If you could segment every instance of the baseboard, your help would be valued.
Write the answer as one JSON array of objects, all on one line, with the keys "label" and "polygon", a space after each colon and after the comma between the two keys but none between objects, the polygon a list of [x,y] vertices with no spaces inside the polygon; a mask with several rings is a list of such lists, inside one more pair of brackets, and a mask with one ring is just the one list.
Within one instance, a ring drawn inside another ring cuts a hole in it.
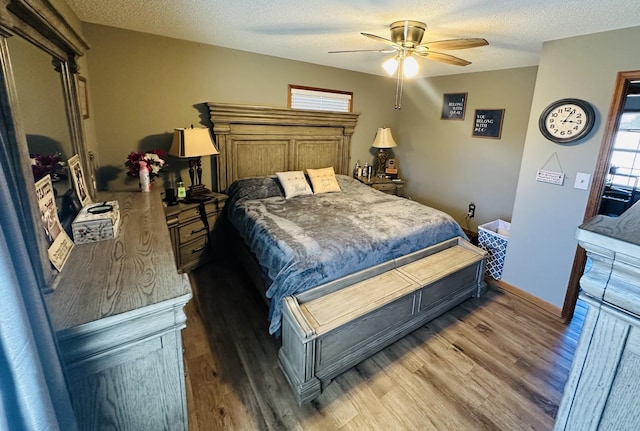
[{"label": "baseboard", "polygon": [[494,279],[488,276],[484,278],[488,285],[496,289],[518,297],[530,303],[555,317],[564,321],[562,314],[562,309],[522,290],[503,281]]}]

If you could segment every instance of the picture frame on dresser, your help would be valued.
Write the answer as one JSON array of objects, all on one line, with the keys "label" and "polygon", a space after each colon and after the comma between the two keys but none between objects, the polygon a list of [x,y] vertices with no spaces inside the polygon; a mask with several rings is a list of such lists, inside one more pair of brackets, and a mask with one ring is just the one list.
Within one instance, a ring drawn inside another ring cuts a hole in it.
[{"label": "picture frame on dresser", "polygon": [[68,159],[69,174],[71,177],[75,192],[81,207],[83,207],[93,202],[92,201],[85,181],[85,177],[78,153]]}]

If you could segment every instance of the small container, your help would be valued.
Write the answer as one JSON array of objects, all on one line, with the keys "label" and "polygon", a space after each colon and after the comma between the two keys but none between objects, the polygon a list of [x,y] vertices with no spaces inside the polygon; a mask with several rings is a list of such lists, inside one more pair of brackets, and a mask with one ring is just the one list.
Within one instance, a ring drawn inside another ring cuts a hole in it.
[{"label": "small container", "polygon": [[179,177],[176,183],[177,189],[177,196],[178,200],[182,200],[186,198],[186,189],[184,183],[180,177]]},{"label": "small container", "polygon": [[143,192],[150,192],[151,190],[150,172],[147,164],[144,160],[139,162],[140,167],[139,172],[139,176],[140,190]]}]

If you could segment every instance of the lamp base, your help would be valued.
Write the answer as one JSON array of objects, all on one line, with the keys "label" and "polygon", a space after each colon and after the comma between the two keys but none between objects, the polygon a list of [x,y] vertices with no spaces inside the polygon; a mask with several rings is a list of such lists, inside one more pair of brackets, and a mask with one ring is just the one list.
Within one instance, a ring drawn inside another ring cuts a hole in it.
[{"label": "lamp base", "polygon": [[209,191],[203,184],[198,184],[196,185],[191,185],[187,190],[187,195],[188,197],[200,195],[208,193],[210,193],[210,189]]},{"label": "lamp base", "polygon": [[384,177],[385,173],[386,163],[389,157],[387,150],[383,148],[379,148],[378,152],[375,155],[377,164],[376,169],[376,175],[379,177]]}]

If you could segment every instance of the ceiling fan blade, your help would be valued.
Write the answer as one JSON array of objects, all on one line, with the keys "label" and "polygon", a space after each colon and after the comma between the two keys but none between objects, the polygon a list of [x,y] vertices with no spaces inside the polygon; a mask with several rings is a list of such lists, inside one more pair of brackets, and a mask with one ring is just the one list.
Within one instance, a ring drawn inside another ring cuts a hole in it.
[{"label": "ceiling fan blade", "polygon": [[368,50],[348,50],[330,51],[327,53],[344,53],[363,52],[373,52],[388,53],[392,53],[396,51],[395,49],[370,49]]},{"label": "ceiling fan blade", "polygon": [[400,49],[403,47],[402,46],[390,40],[373,34],[365,33],[361,33],[362,35],[370,38],[379,42],[381,42],[391,46],[395,48],[396,49]]},{"label": "ceiling fan blade", "polygon": [[423,43],[415,48],[419,51],[423,48],[431,50],[450,50],[465,49],[483,46],[490,44],[485,39],[481,38],[462,38],[460,39],[455,39],[436,41],[429,42]]},{"label": "ceiling fan blade", "polygon": [[432,60],[439,61],[441,62],[459,66],[465,66],[471,64],[469,61],[447,54],[431,51],[426,51],[422,52],[415,52],[416,55]]}]

